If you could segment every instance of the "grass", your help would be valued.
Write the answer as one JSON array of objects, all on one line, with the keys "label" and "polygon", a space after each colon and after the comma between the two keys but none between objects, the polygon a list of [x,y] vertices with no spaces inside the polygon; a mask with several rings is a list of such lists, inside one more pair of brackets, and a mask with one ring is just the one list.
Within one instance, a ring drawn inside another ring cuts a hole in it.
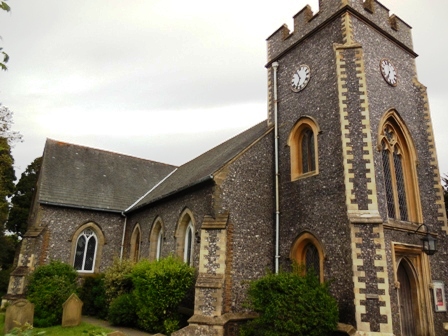
[{"label": "grass", "polygon": [[[103,332],[107,333],[111,333],[113,330],[96,326],[82,322],[79,326],[73,327],[64,327],[58,326],[46,328],[35,328],[34,331],[45,331],[45,334],[42,336],[75,336],[84,335],[88,336],[99,335]],[[0,336],[4,336],[4,321],[5,317],[4,313],[0,313]]]}]

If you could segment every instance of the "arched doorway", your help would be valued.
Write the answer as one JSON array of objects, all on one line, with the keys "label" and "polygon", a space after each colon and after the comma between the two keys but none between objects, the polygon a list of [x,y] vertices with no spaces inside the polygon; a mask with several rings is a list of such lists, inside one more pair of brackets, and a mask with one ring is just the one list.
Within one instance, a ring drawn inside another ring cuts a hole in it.
[{"label": "arched doorway", "polygon": [[397,270],[397,278],[400,284],[398,292],[399,294],[400,319],[402,336],[417,336],[417,329],[418,331],[417,321],[419,320],[418,301],[416,278],[415,277],[410,264],[406,259],[402,259]]}]

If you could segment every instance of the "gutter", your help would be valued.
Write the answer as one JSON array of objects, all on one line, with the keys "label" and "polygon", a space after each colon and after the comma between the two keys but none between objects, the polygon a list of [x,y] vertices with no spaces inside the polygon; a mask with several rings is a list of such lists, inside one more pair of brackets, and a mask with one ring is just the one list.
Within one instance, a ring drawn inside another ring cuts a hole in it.
[{"label": "gutter", "polygon": [[278,131],[278,108],[277,85],[277,70],[279,65],[278,62],[274,62],[272,65],[274,72],[274,81],[273,85],[274,95],[274,127],[275,145],[274,143],[275,156],[274,161],[275,159],[275,274],[278,274],[279,270],[279,238],[280,220],[279,197],[279,154],[278,149],[279,145],[278,138],[279,140]]}]

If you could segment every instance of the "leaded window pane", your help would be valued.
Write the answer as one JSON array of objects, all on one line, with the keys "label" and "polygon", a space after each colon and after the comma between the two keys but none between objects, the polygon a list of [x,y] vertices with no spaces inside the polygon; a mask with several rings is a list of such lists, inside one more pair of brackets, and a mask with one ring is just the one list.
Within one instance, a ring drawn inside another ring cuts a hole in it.
[{"label": "leaded window pane", "polygon": [[395,212],[395,204],[393,192],[393,186],[391,173],[390,160],[389,156],[390,152],[387,148],[383,148],[382,155],[383,169],[385,182],[386,194],[387,206],[388,214],[389,218],[394,218],[396,217]]},{"label": "leaded window pane", "polygon": [[408,216],[407,205],[406,194],[402,164],[402,156],[395,152],[393,153],[394,161],[395,173],[397,184],[398,203],[400,212],[400,219],[404,221],[408,221]]},{"label": "leaded window pane", "polygon": [[184,248],[185,248],[184,258],[184,262],[188,263],[186,264],[191,264],[191,258],[192,240],[193,238],[192,229],[190,225],[187,229],[186,233],[185,244]]},{"label": "leaded window pane", "polygon": [[305,248],[305,262],[306,270],[308,271],[312,270],[317,277],[320,277],[320,260],[318,251],[315,245],[311,244],[308,244]]},{"label": "leaded window pane", "polygon": [[86,242],[86,238],[84,236],[80,236],[77,242],[76,250],[75,254],[74,267],[76,270],[82,270],[83,262],[84,258],[84,254]]},{"label": "leaded window pane", "polygon": [[314,138],[313,131],[307,127],[303,132],[301,143],[302,165],[302,173],[306,173],[315,170],[315,161],[314,142]]},{"label": "leaded window pane", "polygon": [[140,232],[137,228],[137,231],[134,239],[134,251],[133,258],[136,263],[139,259],[140,241]]},{"label": "leaded window pane", "polygon": [[84,270],[87,271],[92,271],[93,269],[94,260],[96,247],[96,240],[95,236],[91,236],[88,240],[86,251],[85,263]]},{"label": "leaded window pane", "polygon": [[310,129],[309,132],[309,149],[310,167],[310,171],[315,171],[316,169],[315,149],[314,140],[314,135],[312,131]]},{"label": "leaded window pane", "polygon": [[159,260],[161,255],[161,251],[163,239],[163,233],[160,229],[160,231],[158,235],[157,243],[156,256],[156,260]]}]

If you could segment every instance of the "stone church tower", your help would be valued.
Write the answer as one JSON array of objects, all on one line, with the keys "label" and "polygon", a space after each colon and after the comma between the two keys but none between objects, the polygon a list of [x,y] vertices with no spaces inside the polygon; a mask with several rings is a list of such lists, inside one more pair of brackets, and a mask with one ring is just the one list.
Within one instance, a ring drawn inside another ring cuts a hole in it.
[{"label": "stone church tower", "polygon": [[431,257],[422,252],[421,240],[429,230],[431,237],[446,238],[447,228],[426,88],[418,81],[411,35],[411,27],[375,0],[319,0],[319,12],[314,14],[308,6],[295,15],[293,32],[283,25],[268,38],[268,74],[269,90],[268,123],[274,125],[277,118],[279,201],[278,216],[280,231],[277,259],[280,265],[286,266],[290,258],[315,270],[322,280],[331,281],[331,287],[339,302],[341,322],[354,326],[360,335],[441,335],[446,314],[435,311],[432,293],[433,282],[448,278],[442,252]]}]

